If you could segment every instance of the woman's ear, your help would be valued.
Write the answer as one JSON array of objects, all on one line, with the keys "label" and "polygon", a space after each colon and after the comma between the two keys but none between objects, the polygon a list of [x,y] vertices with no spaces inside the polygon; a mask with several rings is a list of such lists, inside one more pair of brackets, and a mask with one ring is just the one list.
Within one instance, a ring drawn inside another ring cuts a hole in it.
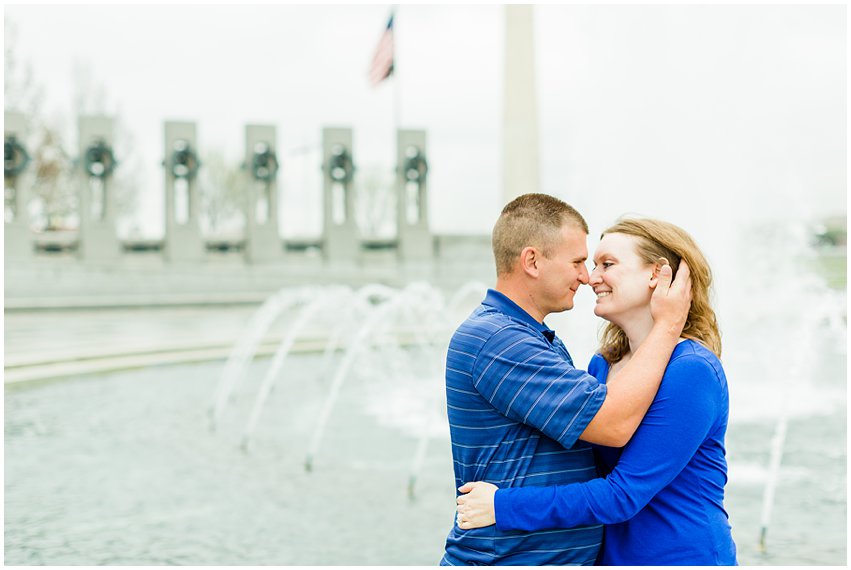
[{"label": "woman's ear", "polygon": [[670,265],[669,261],[664,257],[659,257],[657,261],[653,266],[653,272],[650,278],[650,288],[653,289],[656,287],[661,269],[665,265]]}]

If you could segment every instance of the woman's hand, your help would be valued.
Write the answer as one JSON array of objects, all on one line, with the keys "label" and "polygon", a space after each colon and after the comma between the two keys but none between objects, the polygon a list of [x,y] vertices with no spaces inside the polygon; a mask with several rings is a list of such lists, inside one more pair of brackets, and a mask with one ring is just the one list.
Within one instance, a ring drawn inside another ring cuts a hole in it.
[{"label": "woman's hand", "polygon": [[658,276],[652,277],[650,286],[654,289],[649,306],[654,323],[663,323],[669,325],[673,335],[679,336],[687,321],[692,299],[692,281],[688,265],[684,259],[679,262],[676,279],[674,281],[671,267],[664,258],[660,258]]},{"label": "woman's hand", "polygon": [[495,518],[494,497],[498,487],[492,484],[484,482],[471,482],[459,487],[459,492],[466,493],[457,498],[457,521],[459,528],[464,530],[489,526],[495,524]]}]

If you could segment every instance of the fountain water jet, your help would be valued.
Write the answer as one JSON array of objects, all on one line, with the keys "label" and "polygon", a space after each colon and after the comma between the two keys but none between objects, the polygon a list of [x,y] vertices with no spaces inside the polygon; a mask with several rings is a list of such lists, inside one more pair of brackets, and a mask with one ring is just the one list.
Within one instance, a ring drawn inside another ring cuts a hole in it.
[{"label": "fountain water jet", "polygon": [[[405,347],[411,345],[426,352],[426,378],[435,381],[435,389],[428,391],[422,425],[417,429],[417,446],[409,469],[408,496],[413,499],[418,475],[422,468],[435,422],[445,411],[440,405],[444,393],[437,388],[443,376],[442,364],[448,341],[458,320],[456,314],[471,295],[481,296],[487,287],[477,282],[468,283],[455,291],[448,302],[437,288],[423,282],[410,284],[401,291],[381,284],[368,284],[355,291],[348,287],[338,286],[316,289],[282,290],[271,297],[253,314],[244,334],[226,363],[211,412],[214,427],[218,424],[233,393],[244,377],[262,339],[274,322],[290,308],[303,305],[277,348],[255,396],[239,447],[247,451],[263,410],[293,347],[308,324],[325,311],[332,310],[340,317],[328,336],[324,350],[323,367],[328,369],[333,353],[343,347],[343,359],[335,368],[330,387],[311,440],[305,466],[310,471],[343,382],[349,376],[356,359],[368,357],[378,347],[380,362],[361,366],[375,372],[391,370],[389,379],[414,378],[424,375],[414,367]],[[356,322],[360,324],[348,338],[346,334]]]},{"label": "fountain water jet", "polygon": [[429,307],[435,310],[440,310],[440,298],[435,299],[437,291],[426,284],[418,283],[413,283],[401,291],[397,292],[387,301],[374,310],[354,336],[342,361],[338,366],[334,376],[330,390],[322,409],[305,461],[305,469],[310,472],[326,426],[342,385],[356,357],[366,345],[370,334],[380,324],[382,319],[405,304],[420,300],[418,306],[423,307],[423,300],[437,302],[437,306]]},{"label": "fountain water jet", "polygon": [[244,376],[248,364],[253,358],[259,344],[270,327],[281,313],[291,307],[302,303],[312,297],[312,291],[306,288],[302,288],[295,291],[283,289],[266,300],[254,314],[246,328],[246,333],[241,337],[228,358],[223,371],[213,404],[209,410],[210,428],[212,432],[216,430],[231,394]]},{"label": "fountain water jet", "polygon": [[393,296],[397,291],[381,284],[369,284],[362,287],[353,298],[353,303],[345,314],[344,318],[333,330],[330,336],[323,355],[323,361],[320,367],[319,378],[325,378],[328,374],[334,354],[345,342],[341,340],[345,331],[360,318],[370,310],[370,299],[380,302]]},{"label": "fountain water jet", "polygon": [[329,301],[339,303],[348,300],[353,293],[350,287],[331,287],[323,292],[311,302],[303,308],[276,351],[269,369],[264,377],[258,392],[247,424],[244,430],[241,445],[243,451],[247,451],[250,438],[255,428],[263,407],[281,368],[295,341],[302,330],[320,310],[328,307]]}]

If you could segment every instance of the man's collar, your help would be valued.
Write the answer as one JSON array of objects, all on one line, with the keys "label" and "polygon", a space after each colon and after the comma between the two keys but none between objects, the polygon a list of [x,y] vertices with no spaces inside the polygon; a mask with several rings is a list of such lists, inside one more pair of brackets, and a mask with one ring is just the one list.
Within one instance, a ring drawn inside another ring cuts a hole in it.
[{"label": "man's collar", "polygon": [[514,318],[530,325],[542,333],[551,344],[555,337],[555,332],[546,325],[537,321],[528,313],[508,297],[502,293],[493,289],[488,289],[483,304],[494,308]]}]

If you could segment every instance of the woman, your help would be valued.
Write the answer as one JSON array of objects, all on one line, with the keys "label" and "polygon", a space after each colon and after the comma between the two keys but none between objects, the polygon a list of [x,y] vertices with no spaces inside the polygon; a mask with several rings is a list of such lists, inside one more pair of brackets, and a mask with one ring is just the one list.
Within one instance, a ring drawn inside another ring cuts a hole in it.
[{"label": "woman", "polygon": [[597,563],[604,565],[736,565],[736,552],[723,502],[723,490],[727,479],[724,440],[728,416],[728,393],[725,375],[720,362],[721,344],[716,318],[708,300],[712,272],[694,241],[684,230],[670,223],[648,219],[626,219],[605,231],[593,259],[595,266],[589,283],[597,296],[595,314],[609,321],[603,333],[600,352],[592,358],[588,371],[603,383],[610,373],[616,374],[628,361],[651,329],[650,299],[657,272],[666,257],[675,273],[681,260],[685,260],[692,272],[692,305],[680,341],[672,355],[656,397],[631,441],[622,449],[595,446],[604,478],[555,487],[524,487],[500,489],[486,482],[465,483],[458,499],[458,521],[462,530],[496,524],[499,529],[533,531],[605,523],[605,540]]}]

